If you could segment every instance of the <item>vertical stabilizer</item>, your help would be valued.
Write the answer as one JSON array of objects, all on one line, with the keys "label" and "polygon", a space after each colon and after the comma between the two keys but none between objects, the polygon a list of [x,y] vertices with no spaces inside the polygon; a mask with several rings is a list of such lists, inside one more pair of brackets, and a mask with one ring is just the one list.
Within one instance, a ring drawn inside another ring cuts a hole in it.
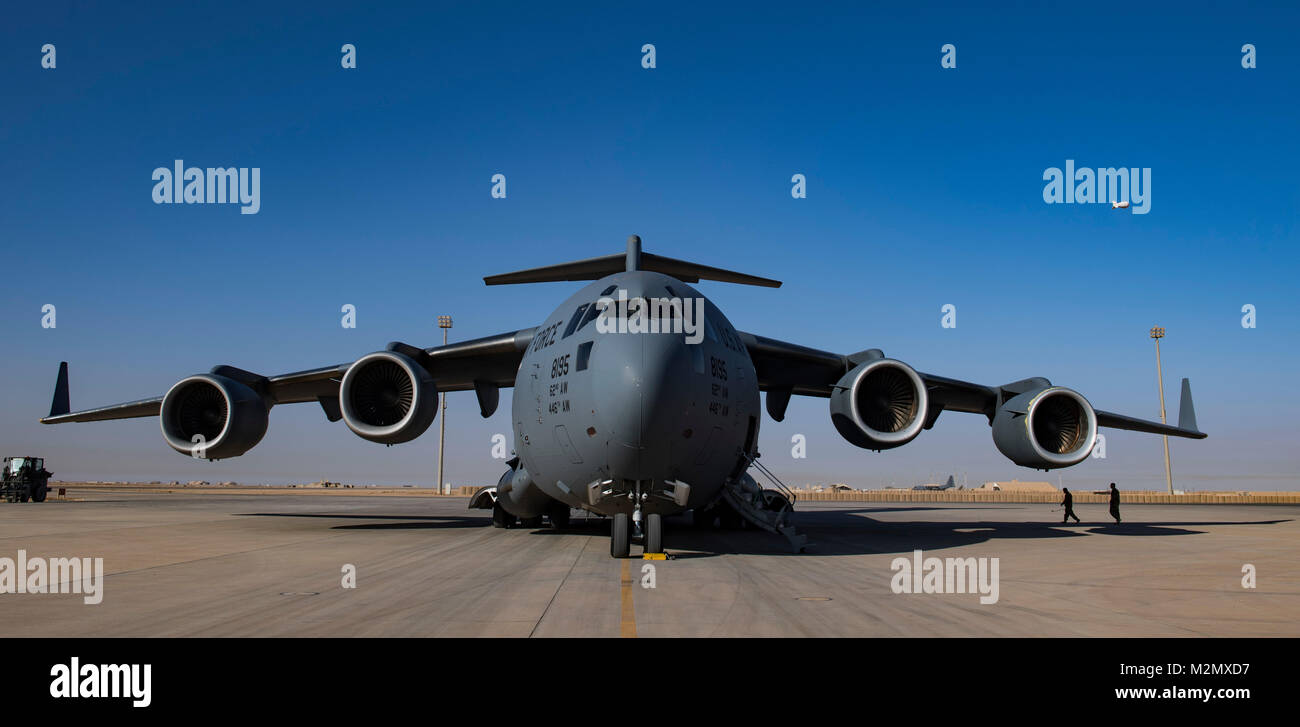
[{"label": "vertical stabilizer", "polygon": [[630,235],[627,242],[626,263],[625,271],[629,272],[633,272],[641,269],[641,240],[638,235]]}]

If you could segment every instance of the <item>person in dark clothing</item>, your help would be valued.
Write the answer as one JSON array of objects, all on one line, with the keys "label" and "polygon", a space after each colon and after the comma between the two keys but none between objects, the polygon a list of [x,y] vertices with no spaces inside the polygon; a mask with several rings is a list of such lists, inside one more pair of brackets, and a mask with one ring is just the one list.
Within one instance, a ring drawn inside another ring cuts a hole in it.
[{"label": "person in dark clothing", "polygon": [[1120,502],[1120,494],[1114,482],[1110,483],[1110,490],[1109,511],[1111,516],[1115,518],[1117,525],[1121,522],[1120,512],[1119,508]]},{"label": "person in dark clothing", "polygon": [[1063,502],[1061,504],[1064,508],[1063,524],[1068,522],[1070,517],[1074,517],[1077,524],[1081,521],[1079,519],[1072,509],[1072,496],[1068,488],[1063,488],[1064,496]]}]

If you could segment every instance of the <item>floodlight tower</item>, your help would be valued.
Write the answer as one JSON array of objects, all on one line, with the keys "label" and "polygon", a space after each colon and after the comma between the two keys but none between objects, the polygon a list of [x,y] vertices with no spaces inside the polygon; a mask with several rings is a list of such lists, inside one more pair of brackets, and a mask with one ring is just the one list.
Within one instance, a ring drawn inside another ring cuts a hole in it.
[{"label": "floodlight tower", "polygon": [[[444,456],[445,436],[447,413],[446,392],[439,391],[441,414],[437,486],[439,494],[443,494],[444,488],[443,474],[444,470]],[[448,342],[448,330],[452,328],[452,318],[448,315],[438,315],[438,325],[443,330],[445,347]]]},{"label": "floodlight tower", "polygon": [[[1162,424],[1166,423],[1165,403],[1164,398],[1159,340],[1165,336],[1165,328],[1156,326],[1150,329],[1150,337],[1155,340],[1156,347],[1158,384],[1160,395],[1160,414]],[[1164,447],[1164,452],[1168,493],[1173,495],[1171,467],[1167,435],[1162,435]]]}]

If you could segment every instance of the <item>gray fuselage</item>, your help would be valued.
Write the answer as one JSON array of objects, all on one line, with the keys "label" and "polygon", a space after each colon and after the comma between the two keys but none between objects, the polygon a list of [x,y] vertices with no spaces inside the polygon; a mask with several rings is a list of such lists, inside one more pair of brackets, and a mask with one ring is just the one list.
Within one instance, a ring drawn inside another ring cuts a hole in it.
[{"label": "gray fuselage", "polygon": [[[612,274],[584,287],[559,306],[539,327],[520,364],[513,394],[513,426],[518,468],[501,479],[503,488],[517,490],[502,496],[503,507],[521,516],[532,516],[546,501],[538,493],[572,506],[607,515],[633,511],[633,493],[639,496],[644,511],[667,514],[708,505],[717,499],[725,481],[742,473],[756,446],[759,423],[759,391],[753,363],[734,328],[717,307],[686,283],[658,272],[635,271]],[[674,299],[694,309],[657,317],[660,332],[608,331],[621,315],[626,330],[636,327],[636,309],[650,299]],[[611,307],[603,315],[594,309],[599,298],[619,299],[620,291],[625,298],[643,302]],[[678,482],[689,485],[689,495],[672,499],[665,491],[666,482],[670,494]],[[693,321],[695,310],[702,310],[705,321]]]}]

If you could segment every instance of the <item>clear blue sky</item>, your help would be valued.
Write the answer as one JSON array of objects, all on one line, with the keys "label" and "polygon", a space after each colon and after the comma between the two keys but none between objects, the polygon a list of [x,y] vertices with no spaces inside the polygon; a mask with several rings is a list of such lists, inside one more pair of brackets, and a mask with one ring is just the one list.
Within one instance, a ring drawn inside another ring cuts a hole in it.
[{"label": "clear blue sky", "polygon": [[[1179,377],[1191,377],[1205,442],[1172,441],[1176,481],[1192,489],[1300,489],[1297,431],[1297,90],[1297,6],[1087,4],[1048,10],[1024,3],[993,9],[906,3],[756,4],[715,9],[704,3],[437,3],[375,9],[356,3],[119,3],[88,7],[54,2],[8,7],[0,36],[0,238],[7,272],[0,298],[3,398],[0,439],[4,454],[43,454],[58,478],[283,482],[316,480],[432,484],[437,432],[393,449],[364,442],[308,404],[275,408],[266,440],[242,459],[195,463],[164,446],[154,420],[41,427],[59,360],[70,360],[74,409],[160,394],[177,379],[223,362],[268,374],[351,360],[396,339],[427,346],[440,339],[434,316],[453,314],[460,340],[536,325],[574,288],[562,283],[486,289],[485,274],[620,251],[628,233],[641,234],[646,250],[785,280],[781,290],[701,283],[739,329],[845,353],[875,346],[926,371],[995,385],[1037,374],[1082,391],[1098,408],[1158,418],[1151,325],[1163,325],[1166,394],[1175,417]],[[949,413],[911,445],[878,455],[851,447],[835,434],[822,398],[794,401],[785,423],[763,422],[764,461],[791,483],[912,484],[956,473],[970,480],[1043,477],[1000,458],[981,417]],[[1070,158],[1080,167],[1151,167],[1153,204],[1145,216],[1097,205],[1045,205],[1042,172]],[[197,166],[260,167],[261,213],[242,216],[234,205],[154,205],[151,172],[178,159]],[[484,422],[469,393],[452,394],[447,479],[460,485],[494,482],[504,467],[489,456],[491,434],[509,432],[508,407]],[[1111,431],[1106,458],[1059,472],[1066,486],[1164,487],[1160,438]],[[490,198],[490,177],[506,174],[508,199]],[[957,305],[958,328],[940,328],[941,305]],[[790,437],[807,436],[808,459],[790,458]],[[358,306],[357,329],[338,325],[344,303]],[[357,46],[357,69],[339,67],[343,43]],[[940,68],[942,44],[957,46],[957,69]],[[807,199],[790,197],[792,174],[807,175]],[[56,44],[57,69],[41,69],[42,44]],[[57,305],[57,329],[40,327],[44,303]],[[1242,44],[1256,45],[1258,68],[1242,69]],[[1243,330],[1241,307],[1256,305],[1259,327]],[[656,69],[641,68],[642,44],[656,45]]]}]

